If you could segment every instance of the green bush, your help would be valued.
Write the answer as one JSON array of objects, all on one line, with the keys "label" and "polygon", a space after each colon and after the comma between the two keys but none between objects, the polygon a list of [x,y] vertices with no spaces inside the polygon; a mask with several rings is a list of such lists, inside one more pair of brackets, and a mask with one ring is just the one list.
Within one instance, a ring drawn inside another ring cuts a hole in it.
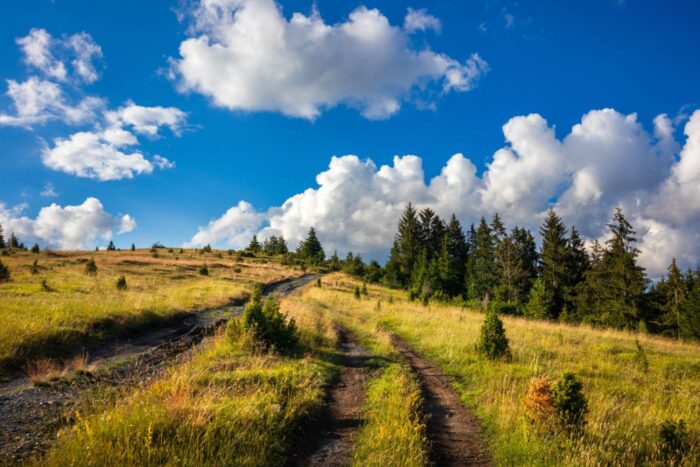
[{"label": "green bush", "polygon": [[32,253],[36,254],[40,253],[40,248],[38,244],[36,243],[32,246],[31,251]]},{"label": "green bush", "polygon": [[361,297],[360,288],[357,286],[355,286],[354,291],[354,297],[359,300]]},{"label": "green bush", "polygon": [[269,297],[262,304],[258,295],[254,294],[253,299],[245,308],[243,315],[243,329],[252,336],[258,348],[265,351],[272,351],[287,352],[293,350],[298,344],[297,328],[294,319],[289,319],[279,311],[279,301],[273,296]]},{"label": "green bush", "polygon": [[485,320],[481,328],[480,336],[477,345],[477,350],[482,354],[491,359],[504,358],[510,358],[510,354],[509,343],[505,333],[503,323],[494,311],[490,310],[486,314]]},{"label": "green bush", "polygon": [[98,269],[95,262],[93,258],[91,258],[85,263],[85,267],[84,269],[86,274],[91,275],[96,275]]},{"label": "green bush", "polygon": [[116,288],[119,290],[125,290],[127,287],[127,283],[126,279],[124,275],[122,275],[117,278],[116,284]]},{"label": "green bush", "polygon": [[36,258],[35,258],[30,268],[30,272],[33,276],[34,275],[38,274],[39,270],[38,266],[38,262]]},{"label": "green bush", "polygon": [[10,272],[9,268],[2,263],[2,261],[0,261],[0,282],[9,281],[11,275]]},{"label": "green bush", "polygon": [[661,451],[667,459],[678,463],[684,456],[688,450],[690,445],[689,440],[689,434],[684,420],[677,421],[671,420],[667,420],[662,423],[659,431],[659,435],[661,447]]},{"label": "green bush", "polygon": [[209,275],[209,271],[207,265],[205,264],[200,267],[199,271],[198,271],[200,275],[207,276]]},{"label": "green bush", "polygon": [[319,288],[323,287],[322,286],[322,282],[320,278],[319,277],[316,281],[316,286]]},{"label": "green bush", "polygon": [[519,306],[516,302],[508,301],[495,301],[490,304],[492,310],[498,314],[519,315],[521,314],[521,310]]},{"label": "green bush", "polygon": [[587,400],[582,391],[583,385],[581,381],[571,372],[565,372],[562,376],[552,387],[552,394],[554,406],[558,417],[563,427],[569,431],[575,431],[581,428],[585,425],[585,418],[588,411],[588,405]]}]

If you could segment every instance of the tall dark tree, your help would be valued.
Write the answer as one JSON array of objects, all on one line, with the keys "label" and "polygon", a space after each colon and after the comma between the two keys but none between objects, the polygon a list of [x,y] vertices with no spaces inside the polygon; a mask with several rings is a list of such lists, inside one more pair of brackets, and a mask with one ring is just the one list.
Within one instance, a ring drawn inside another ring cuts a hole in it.
[{"label": "tall dark tree", "polygon": [[325,260],[325,253],[319,239],[318,238],[314,227],[311,227],[307,235],[307,238],[302,242],[300,244],[297,252],[300,257],[305,260],[312,263],[317,264]]},{"label": "tall dark tree", "polygon": [[1,224],[0,227],[0,249],[2,249],[6,248],[6,245],[4,237],[4,232]]},{"label": "tall dark tree", "polygon": [[681,338],[681,329],[685,321],[686,307],[688,295],[688,289],[686,281],[677,265],[674,257],[668,269],[668,276],[663,288],[663,298],[664,302],[661,308],[661,323],[668,332],[670,334],[679,339]]},{"label": "tall dark tree", "polygon": [[398,239],[396,238],[393,243],[389,257],[384,267],[384,271],[382,279],[382,283],[390,287],[403,287],[404,285],[402,281],[401,274],[400,256],[398,243]]},{"label": "tall dark tree", "polygon": [[517,301],[524,304],[528,299],[530,292],[532,286],[537,277],[539,256],[534,238],[531,232],[524,228],[515,227],[511,234],[515,246],[517,261],[519,265],[520,272],[520,276],[514,278],[514,285]]},{"label": "tall dark tree", "polygon": [[570,314],[575,307],[577,285],[583,281],[585,274],[590,267],[590,259],[585,247],[584,243],[575,227],[572,226],[566,253],[566,281],[564,293],[564,304]]},{"label": "tall dark tree", "polygon": [[461,226],[455,215],[453,214],[447,227],[447,231],[444,236],[438,261],[439,274],[442,289],[448,296],[457,296],[462,292],[464,285],[465,272],[468,253],[468,249],[465,236]]},{"label": "tall dark tree", "polygon": [[9,247],[15,249],[20,249],[21,245],[14,232],[11,232],[10,238],[9,241]]},{"label": "tall dark tree", "polygon": [[575,322],[599,322],[598,318],[604,309],[605,305],[605,301],[600,293],[607,279],[607,273],[603,262],[605,251],[604,247],[596,240],[592,244],[589,260],[589,267],[583,276],[583,280],[576,286],[575,295],[576,302],[574,310],[570,310],[564,318],[566,321]]},{"label": "tall dark tree", "polygon": [[136,249],[135,245],[133,242],[131,245],[131,251],[135,251]]},{"label": "tall dark tree", "polygon": [[562,220],[551,207],[540,230],[542,241],[542,247],[540,257],[540,275],[543,281],[544,287],[550,291],[552,296],[550,318],[557,319],[563,308],[567,282],[567,265],[568,241],[566,235],[567,231]]},{"label": "tall dark tree", "polygon": [[395,248],[392,249],[392,253],[395,257],[390,257],[389,262],[395,261],[398,267],[397,282],[403,287],[407,287],[412,279],[415,262],[417,261],[421,248],[422,229],[415,209],[410,202],[403,213],[398,226],[398,231],[395,240]]},{"label": "tall dark tree", "polygon": [[110,241],[106,249],[108,250],[106,251],[116,251],[116,247],[113,241],[111,239]]},{"label": "tall dark tree", "polygon": [[426,251],[428,261],[430,261],[439,255],[442,247],[442,242],[446,229],[444,222],[429,208],[424,208],[419,214],[420,231],[421,233],[420,241],[421,245]]},{"label": "tall dark tree", "polygon": [[257,237],[257,235],[253,235],[253,236],[247,248],[246,249],[251,252],[255,253],[259,253],[262,249],[262,246]]},{"label": "tall dark tree", "polygon": [[496,284],[495,263],[495,245],[494,236],[491,228],[482,216],[478,227],[474,233],[473,244],[469,257],[467,279],[467,291],[469,298],[477,300],[483,300],[493,297],[494,288]]}]

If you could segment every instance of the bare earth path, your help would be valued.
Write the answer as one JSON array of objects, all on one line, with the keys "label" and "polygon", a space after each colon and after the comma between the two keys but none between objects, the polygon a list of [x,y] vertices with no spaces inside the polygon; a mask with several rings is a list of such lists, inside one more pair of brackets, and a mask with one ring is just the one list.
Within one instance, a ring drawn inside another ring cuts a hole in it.
[{"label": "bare earth path", "polygon": [[299,452],[292,455],[287,463],[293,466],[345,466],[350,465],[354,439],[361,422],[361,410],[363,406],[365,397],[365,386],[368,372],[367,365],[368,352],[359,345],[355,336],[346,328],[339,326],[340,344],[342,356],[342,368],[337,380],[330,390],[328,396],[328,402],[315,440],[311,441],[304,445],[300,442]]},{"label": "bare earth path", "polygon": [[[107,342],[99,347],[89,350],[89,355],[96,357],[97,370],[91,375],[78,376],[70,380],[45,386],[32,387],[27,378],[22,378],[0,385],[0,465],[16,463],[31,456],[45,451],[53,440],[58,429],[66,424],[66,415],[80,404],[87,394],[97,388],[117,390],[122,390],[146,384],[168,367],[181,361],[189,351],[228,319],[241,313],[242,306],[231,306],[209,310],[189,317],[181,322],[169,327],[152,330],[120,342]],[[314,280],[317,276],[310,275],[299,278],[287,280],[265,287],[264,295],[274,293],[281,297]]]},{"label": "bare earth path", "polygon": [[452,387],[447,377],[441,369],[415,352],[399,337],[392,335],[392,343],[396,349],[407,361],[420,380],[424,399],[423,411],[427,418],[427,432],[430,443],[432,464],[439,466],[465,466],[478,465],[487,466],[492,464],[488,451],[480,436],[480,422],[462,403],[458,394]]}]

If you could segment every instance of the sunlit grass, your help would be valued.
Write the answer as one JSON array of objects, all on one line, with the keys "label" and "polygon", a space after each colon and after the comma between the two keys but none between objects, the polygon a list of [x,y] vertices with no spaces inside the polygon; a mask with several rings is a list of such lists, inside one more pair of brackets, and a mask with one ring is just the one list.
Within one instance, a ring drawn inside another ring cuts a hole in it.
[{"label": "sunlit grass", "polygon": [[325,387],[334,374],[335,366],[332,362],[337,337],[329,320],[293,297],[285,300],[282,309],[297,321],[304,351],[299,355],[256,354],[244,349],[239,342],[231,340],[223,333],[203,343],[189,361],[173,368],[167,376],[145,388],[134,392],[122,400],[110,403],[95,401],[88,413],[78,413],[74,427],[62,433],[57,446],[43,459],[36,461],[43,465],[238,465],[247,466],[278,465],[282,463],[291,445],[295,431],[316,416],[324,401]]},{"label": "sunlit grass", "polygon": [[[322,304],[335,313],[364,321],[366,328],[389,329],[407,340],[414,348],[439,364],[453,380],[465,403],[471,407],[484,422],[486,438],[492,449],[496,463],[502,465],[590,465],[613,464],[623,465],[661,462],[658,430],[665,419],[685,419],[695,444],[700,422],[700,345],[637,334],[503,317],[513,356],[511,363],[489,361],[479,356],[474,349],[483,317],[481,313],[452,306],[431,304],[427,306],[407,301],[404,294],[379,287],[370,287],[370,296],[357,301],[352,294],[356,282],[346,276],[335,274],[324,279],[335,287],[307,289],[308,299]],[[566,370],[574,371],[582,380],[590,408],[587,425],[583,437],[571,440],[560,437],[546,439],[533,433],[524,417],[522,402],[532,378],[547,374],[557,379]],[[700,454],[697,443],[684,462],[688,465],[697,465]],[[648,363],[646,371],[634,340],[639,340]]]},{"label": "sunlit grass", "polygon": [[[248,259],[242,263],[225,254],[200,254],[188,249],[182,254],[177,250],[159,249],[157,259],[148,250],[84,252],[43,252],[37,255],[26,252],[17,252],[1,259],[11,270],[11,281],[0,284],[0,369],[11,364],[20,365],[26,360],[44,356],[57,357],[63,352],[69,355],[87,340],[122,333],[170,319],[180,314],[223,305],[247,297],[254,283],[265,283],[301,275],[301,271],[272,262],[263,263]],[[84,262],[93,257],[98,267],[97,275],[86,274]],[[123,274],[127,282],[126,290],[117,290],[116,279]],[[207,263],[210,272],[208,276],[199,275],[198,268]],[[31,274],[31,265],[35,258],[38,264],[38,274]]]}]

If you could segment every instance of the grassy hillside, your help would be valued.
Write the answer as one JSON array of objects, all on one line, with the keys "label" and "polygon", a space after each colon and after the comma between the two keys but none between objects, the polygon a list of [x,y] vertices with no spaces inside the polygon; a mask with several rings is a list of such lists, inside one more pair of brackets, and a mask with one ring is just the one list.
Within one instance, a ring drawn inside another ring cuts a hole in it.
[{"label": "grassy hillside", "polygon": [[[353,298],[353,288],[360,283],[340,274],[334,274],[324,279],[331,287],[307,289],[307,300],[323,305],[331,316],[357,324],[367,331],[389,330],[398,334],[442,367],[452,378],[463,399],[484,420],[486,436],[498,465],[582,465],[655,463],[661,461],[659,429],[663,421],[683,419],[689,427],[691,448],[685,459],[685,465],[696,465],[700,460],[697,435],[700,428],[700,345],[629,333],[503,317],[513,356],[511,362],[485,360],[474,350],[483,317],[481,313],[456,307],[431,304],[427,306],[407,301],[404,293],[379,287],[369,287],[369,297]],[[556,380],[566,370],[575,372],[581,378],[590,409],[587,425],[581,437],[552,436],[534,432],[524,416],[523,400],[533,379],[547,374]]]},{"label": "grassy hillside", "polygon": [[[29,360],[45,356],[58,357],[70,353],[86,342],[165,321],[183,313],[226,304],[247,297],[254,283],[267,283],[301,275],[301,271],[260,259],[236,259],[232,256],[218,252],[201,254],[190,249],[186,251],[158,249],[157,258],[149,250],[84,252],[43,252],[35,255],[28,252],[15,251],[1,260],[11,270],[11,280],[0,284],[0,371],[23,365]],[[85,265],[93,257],[97,267],[96,274],[86,274]],[[116,288],[116,280],[123,275],[128,285],[123,291]],[[201,275],[199,269],[206,263],[209,275]]]}]

